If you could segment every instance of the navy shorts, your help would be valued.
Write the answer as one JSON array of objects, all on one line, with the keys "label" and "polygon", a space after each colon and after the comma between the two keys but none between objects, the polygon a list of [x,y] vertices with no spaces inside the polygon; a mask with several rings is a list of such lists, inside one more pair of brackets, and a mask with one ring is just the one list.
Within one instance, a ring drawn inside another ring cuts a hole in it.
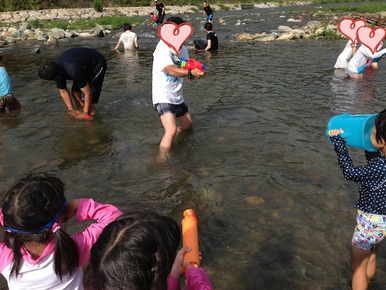
[{"label": "navy shorts", "polygon": [[[107,67],[106,63],[105,62],[100,65],[94,68],[94,70],[87,76],[88,82],[91,88],[92,92],[92,103],[94,104],[98,103],[100,96],[104,79],[105,74]],[[81,92],[81,90],[77,84],[73,83],[72,90],[72,91],[76,91]]]},{"label": "navy shorts", "polygon": [[188,106],[184,103],[180,104],[160,103],[158,103],[154,105],[155,110],[158,112],[159,116],[161,116],[167,113],[171,113],[175,115],[176,118],[184,116],[189,110]]}]

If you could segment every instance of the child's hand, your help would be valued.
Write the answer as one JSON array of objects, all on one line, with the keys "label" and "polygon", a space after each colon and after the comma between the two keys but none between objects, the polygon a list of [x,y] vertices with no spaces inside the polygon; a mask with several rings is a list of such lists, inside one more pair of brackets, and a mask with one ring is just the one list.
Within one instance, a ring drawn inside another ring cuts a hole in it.
[{"label": "child's hand", "polygon": [[72,218],[76,214],[79,203],[79,199],[75,199],[67,203],[65,210],[64,208],[63,217],[63,221],[61,222],[66,222]]},{"label": "child's hand", "polygon": [[340,133],[344,133],[345,132],[341,129],[331,129],[333,130],[329,130],[328,133],[329,137],[331,137],[339,135]]},{"label": "child's hand", "polygon": [[191,71],[192,75],[197,78],[203,77],[204,76],[204,72],[197,68],[192,70]]},{"label": "child's hand", "polygon": [[182,276],[184,272],[183,263],[183,259],[185,252],[187,252],[191,250],[191,248],[189,247],[183,247],[178,251],[173,264],[172,267],[170,274],[177,280],[179,280]]}]

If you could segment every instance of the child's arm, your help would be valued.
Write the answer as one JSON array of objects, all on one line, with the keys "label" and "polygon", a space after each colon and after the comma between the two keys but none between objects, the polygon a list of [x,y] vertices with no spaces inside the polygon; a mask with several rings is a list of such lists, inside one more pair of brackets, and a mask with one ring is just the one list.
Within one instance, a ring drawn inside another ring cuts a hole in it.
[{"label": "child's arm", "polygon": [[121,42],[121,40],[119,40],[116,45],[114,49],[115,50],[119,49]]},{"label": "child's arm", "polygon": [[365,155],[366,159],[368,162],[369,164],[373,159],[381,157],[381,153],[379,151],[373,152],[365,151]]},{"label": "child's arm", "polygon": [[185,252],[192,250],[188,247],[182,247],[178,252],[174,261],[170,275],[168,277],[168,290],[180,290],[179,281],[184,273],[184,266],[188,270],[186,279],[186,290],[213,290],[213,289],[208,277],[205,272],[202,268],[193,268],[189,261],[185,261],[183,266],[183,259]]},{"label": "child's arm", "polygon": [[168,290],[179,290],[181,289],[179,283],[179,281],[183,275],[184,272],[182,264],[183,260],[184,253],[190,249],[185,246],[178,251],[174,261],[172,267],[170,274],[168,276]]},{"label": "child's arm", "polygon": [[96,241],[103,230],[109,223],[113,221],[123,213],[120,210],[114,206],[109,204],[101,204],[97,202],[92,199],[80,199],[78,207],[76,214],[76,218],[79,223],[86,220],[96,220],[96,222],[87,227],[85,230],[77,234],[72,237],[77,244],[80,255],[80,259],[79,260],[80,266],[83,266],[89,259],[90,250],[92,246]]},{"label": "child's arm", "polygon": [[368,165],[356,167],[354,166],[351,158],[348,152],[344,138],[338,134],[343,132],[340,130],[330,130],[329,133],[330,138],[334,146],[334,149],[337,155],[339,165],[343,173],[344,177],[348,180],[352,180],[357,182],[361,182],[364,178],[376,171],[376,169]]},{"label": "child's arm", "polygon": [[73,217],[74,217],[77,211],[79,203],[79,199],[75,199],[77,200],[73,200],[67,203],[66,207],[63,213],[63,218],[62,222],[64,223],[71,219]]},{"label": "child's arm", "polygon": [[188,268],[187,281],[186,280],[187,285],[186,290],[213,290],[211,283],[208,277],[203,268],[195,268],[191,267],[189,263],[187,261],[186,267]]},{"label": "child's arm", "polygon": [[367,58],[371,59],[380,58],[378,57],[383,57],[386,53],[386,48],[383,49],[377,52],[374,52],[372,55],[370,50],[366,51],[364,49],[363,53]]}]

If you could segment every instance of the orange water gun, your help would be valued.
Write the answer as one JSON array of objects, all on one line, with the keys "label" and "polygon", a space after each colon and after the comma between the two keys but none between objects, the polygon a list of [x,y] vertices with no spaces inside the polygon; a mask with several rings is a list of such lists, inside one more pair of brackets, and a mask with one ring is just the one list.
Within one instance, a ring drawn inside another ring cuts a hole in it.
[{"label": "orange water gun", "polygon": [[[200,258],[198,240],[198,230],[197,226],[198,222],[195,213],[193,209],[188,209],[183,212],[184,217],[181,222],[182,226],[182,237],[183,245],[191,248],[190,252],[185,252],[183,260],[183,263],[188,260],[192,267],[200,267]],[[187,274],[187,270],[185,268],[185,275]]]}]

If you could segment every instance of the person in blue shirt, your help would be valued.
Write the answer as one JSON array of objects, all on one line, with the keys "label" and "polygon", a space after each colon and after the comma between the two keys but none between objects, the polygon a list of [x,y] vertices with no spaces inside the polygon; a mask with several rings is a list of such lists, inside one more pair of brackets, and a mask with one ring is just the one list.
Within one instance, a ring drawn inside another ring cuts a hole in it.
[{"label": "person in blue shirt", "polygon": [[360,184],[358,193],[359,197],[354,207],[357,209],[357,222],[352,239],[351,269],[352,271],[352,289],[367,289],[369,280],[374,277],[376,270],[376,257],[379,246],[386,236],[386,128],[386,110],[382,110],[376,117],[374,126],[371,137],[371,144],[379,150],[375,152],[364,151],[367,160],[367,164],[362,166],[354,166],[346,146],[345,139],[340,135],[344,131],[338,128],[329,130],[328,134],[333,144],[338,159],[339,165],[343,172],[344,177],[348,180],[354,181]]},{"label": "person in blue shirt", "polygon": [[21,109],[21,105],[14,95],[13,92],[12,87],[11,80],[4,66],[4,63],[3,58],[0,54],[0,114],[6,113],[6,109],[7,107],[10,112],[12,111],[16,111]]}]

